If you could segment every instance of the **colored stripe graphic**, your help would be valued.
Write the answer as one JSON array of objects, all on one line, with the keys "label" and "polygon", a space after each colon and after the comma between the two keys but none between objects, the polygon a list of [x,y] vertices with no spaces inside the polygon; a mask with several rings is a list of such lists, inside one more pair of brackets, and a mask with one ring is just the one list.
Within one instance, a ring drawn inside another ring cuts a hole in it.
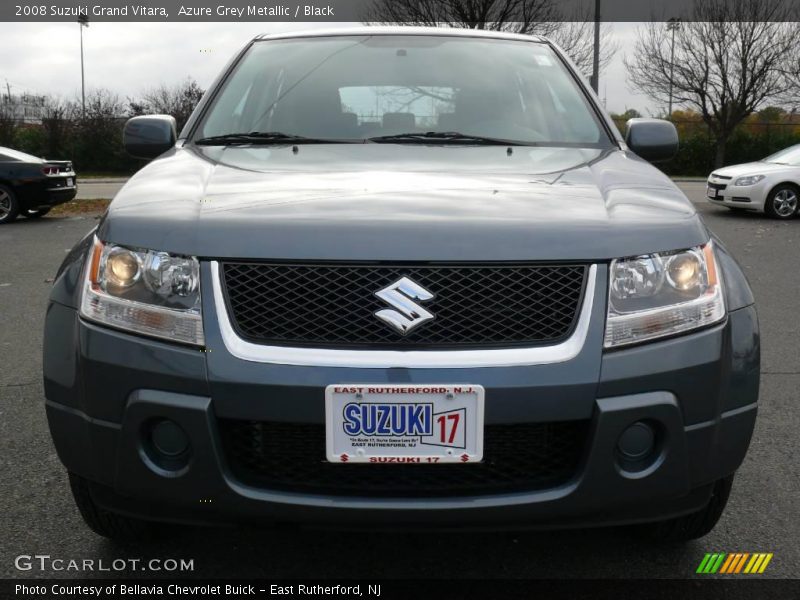
[{"label": "colored stripe graphic", "polygon": [[723,564],[719,572],[722,573],[730,573],[732,565],[735,564],[737,555],[735,554],[729,554],[727,558]]},{"label": "colored stripe graphic", "polygon": [[720,571],[720,573],[731,574],[737,572],[737,569],[741,569],[742,566],[749,555],[748,553],[731,553],[732,558],[731,561],[727,568]]},{"label": "colored stripe graphic", "polygon": [[758,567],[758,565],[762,558],[762,555],[757,553],[753,555],[751,559],[745,568],[744,573],[748,574],[754,571],[754,569]]},{"label": "colored stripe graphic", "polygon": [[707,553],[706,553],[703,559],[698,567],[696,571],[696,573],[705,573],[705,569],[707,565],[710,560],[711,554]]},{"label": "colored stripe graphic", "polygon": [[759,574],[764,572],[773,555],[772,553],[761,553],[757,554],[754,554],[752,559],[745,569],[744,573],[755,574]]},{"label": "colored stripe graphic", "polygon": [[762,574],[773,557],[773,553],[706,553],[696,571],[699,574],[737,574],[741,573],[748,574]]},{"label": "colored stripe graphic", "polygon": [[737,564],[734,572],[737,573],[741,572],[742,569],[745,563],[745,562],[749,556],[749,553],[742,553],[740,559]]},{"label": "colored stripe graphic", "polygon": [[773,553],[767,553],[764,560],[761,564],[758,573],[760,574],[764,572],[767,566],[771,560],[773,556]]},{"label": "colored stripe graphic", "polygon": [[713,574],[717,572],[721,565],[727,553],[707,553],[696,572],[706,574]]},{"label": "colored stripe graphic", "polygon": [[720,553],[710,572],[712,574],[717,572],[721,565],[726,555],[726,553]]}]

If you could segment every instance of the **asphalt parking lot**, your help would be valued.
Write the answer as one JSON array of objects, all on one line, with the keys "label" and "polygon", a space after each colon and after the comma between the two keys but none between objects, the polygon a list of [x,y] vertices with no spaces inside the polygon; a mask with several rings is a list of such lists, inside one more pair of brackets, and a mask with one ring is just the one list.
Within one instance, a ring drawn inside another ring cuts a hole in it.
[{"label": "asphalt parking lot", "polygon": [[[728,509],[716,529],[704,539],[685,545],[650,545],[619,529],[534,533],[354,533],[245,529],[174,529],[165,538],[151,543],[120,547],[93,534],[83,524],[69,494],[66,477],[50,441],[44,412],[41,376],[42,323],[51,280],[66,251],[96,223],[93,216],[27,219],[0,228],[0,417],[0,463],[3,475],[0,524],[0,577],[83,577],[81,572],[19,571],[13,566],[16,555],[44,554],[65,559],[168,558],[194,559],[194,572],[180,574],[201,577],[313,577],[558,578],[594,577],[679,578],[692,576],[706,551],[775,553],[765,576],[796,577],[800,556],[800,463],[796,460],[800,379],[800,265],[800,220],[776,222],[757,215],[736,213],[704,203],[702,183],[681,183],[710,226],[739,259],[751,281],[758,302],[763,344],[761,408],[753,443],[736,480]],[[142,574],[120,572],[123,577]]]}]

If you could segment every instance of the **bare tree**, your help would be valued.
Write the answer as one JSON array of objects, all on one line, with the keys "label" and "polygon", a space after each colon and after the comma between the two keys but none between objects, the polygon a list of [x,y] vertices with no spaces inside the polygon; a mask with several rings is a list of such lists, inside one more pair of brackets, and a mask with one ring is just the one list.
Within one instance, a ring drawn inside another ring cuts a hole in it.
[{"label": "bare tree", "polygon": [[385,24],[399,24],[423,26],[448,26],[466,28],[486,29],[530,34],[541,33],[542,23],[553,23],[559,21],[560,13],[557,0],[374,0],[367,11],[365,20]]},{"label": "bare tree", "polygon": [[52,158],[64,155],[67,143],[72,127],[72,121],[70,118],[70,105],[59,97],[50,97],[46,98],[42,117],[42,128],[45,134],[44,147],[44,156]]},{"label": "bare tree", "polygon": [[[364,16],[364,21],[369,23],[419,26],[468,28],[547,36],[560,46],[584,73],[588,74],[592,67],[593,39],[593,23],[586,14],[576,12],[566,21],[558,0],[373,0]],[[611,39],[611,29],[604,25],[601,29],[601,42],[600,63],[602,67],[609,63],[618,48]]]},{"label": "bare tree", "polygon": [[125,161],[125,157],[120,142],[125,111],[125,106],[118,95],[106,89],[87,90],[85,101],[85,113],[81,108],[81,99],[79,98],[69,104],[67,109],[74,124],[75,144],[74,149],[76,162],[82,167],[90,167],[105,171],[115,171],[117,165]]},{"label": "bare tree", "polygon": [[[789,65],[787,75],[790,81],[791,89],[795,91],[795,93],[791,95],[786,105],[793,112],[797,112],[800,108],[800,53],[794,57],[794,59]],[[800,13],[800,8],[797,12]]]},{"label": "bare tree", "polygon": [[127,115],[130,117],[140,116],[145,115],[149,113],[149,108],[146,102],[140,99],[128,97],[127,102],[128,102]]},{"label": "bare tree", "polygon": [[674,102],[697,110],[716,140],[715,167],[724,165],[726,143],[736,127],[748,116],[768,101],[780,102],[791,97],[793,83],[787,74],[800,52],[800,29],[797,22],[789,22],[794,9],[788,0],[696,0],[689,21],[683,23],[675,36],[674,61],[671,54],[670,42],[662,23],[651,23],[640,28],[633,55],[625,59],[630,84],[660,103],[668,104],[671,88]]},{"label": "bare tree", "polygon": [[[561,47],[586,77],[591,76],[594,45],[593,33],[594,21],[576,18],[573,20],[555,23],[555,27],[551,32],[541,34],[546,36]],[[620,47],[613,38],[613,31],[610,25],[601,23],[600,34],[600,40],[599,63],[601,72],[611,61]]]},{"label": "bare tree", "polygon": [[168,114],[176,118],[179,131],[185,124],[194,109],[204,94],[204,90],[190,77],[181,83],[171,86],[162,85],[144,93],[141,102],[129,101],[129,109],[132,114]]}]

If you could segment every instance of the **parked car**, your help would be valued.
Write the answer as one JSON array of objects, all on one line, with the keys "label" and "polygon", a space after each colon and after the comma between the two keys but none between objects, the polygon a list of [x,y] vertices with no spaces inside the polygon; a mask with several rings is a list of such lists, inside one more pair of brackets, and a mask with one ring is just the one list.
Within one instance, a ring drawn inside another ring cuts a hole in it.
[{"label": "parked car", "polygon": [[77,192],[75,173],[71,161],[44,160],[31,155],[0,146],[0,224],[10,223],[20,215],[30,218],[36,218],[46,215],[53,206],[72,200]]},{"label": "parked car", "polygon": [[793,219],[800,209],[800,144],[784,149],[760,161],[730,166],[715,170],[708,178],[707,196],[712,203],[722,205],[732,209],[743,209],[764,212],[770,217],[778,219]]},{"label": "parked car", "polygon": [[759,384],[759,332],[753,298],[742,271],[681,191],[647,160],[668,159],[677,150],[677,131],[666,120],[632,119],[624,139],[572,63],[547,39],[500,32],[399,27],[275,34],[253,39],[206,94],[179,137],[171,116],[141,116],[127,122],[123,139],[130,154],[155,159],[125,183],[96,229],[75,246],[58,271],[46,316],[44,375],[47,415],[56,450],[69,473],[74,498],[89,528],[109,538],[138,537],[164,521],[203,523],[253,520],[351,526],[522,528],[636,523],[660,541],[704,536],[721,516],[754,428]]}]

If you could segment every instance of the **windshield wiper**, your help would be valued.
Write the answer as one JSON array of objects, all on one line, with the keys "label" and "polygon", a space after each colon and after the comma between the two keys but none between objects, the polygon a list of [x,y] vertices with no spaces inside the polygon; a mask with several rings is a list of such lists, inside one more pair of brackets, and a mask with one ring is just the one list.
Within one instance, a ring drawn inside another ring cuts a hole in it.
[{"label": "windshield wiper", "polygon": [[370,142],[381,143],[457,143],[472,144],[495,145],[535,145],[530,142],[523,142],[515,140],[507,140],[496,138],[466,134],[458,132],[439,132],[432,131],[428,132],[412,132],[380,136],[368,138]]},{"label": "windshield wiper", "polygon": [[350,143],[349,140],[342,140],[313,138],[279,132],[252,132],[248,133],[237,133],[213,136],[199,139],[193,143],[203,145],[225,145],[248,144],[313,144],[336,143]]}]

